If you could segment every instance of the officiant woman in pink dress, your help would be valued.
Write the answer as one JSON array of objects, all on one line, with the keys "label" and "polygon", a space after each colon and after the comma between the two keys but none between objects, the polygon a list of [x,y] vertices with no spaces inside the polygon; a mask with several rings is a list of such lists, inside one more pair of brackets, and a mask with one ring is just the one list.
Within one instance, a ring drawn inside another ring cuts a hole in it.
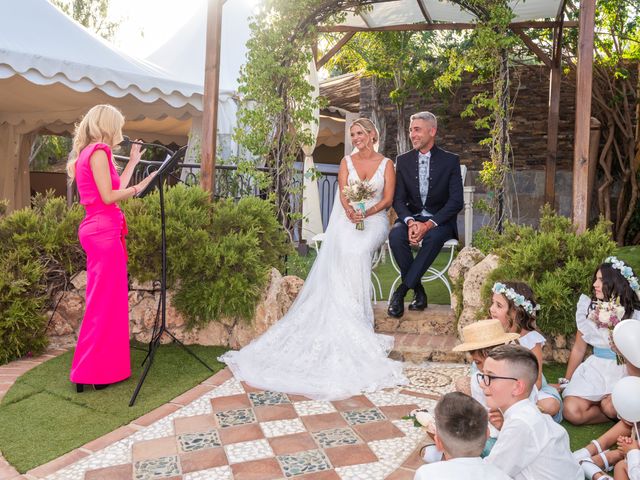
[{"label": "officiant woman in pink dress", "polygon": [[117,202],[133,197],[151,181],[152,175],[136,185],[127,187],[135,167],[143,153],[137,145],[132,146],[129,162],[120,177],[116,171],[111,148],[121,142],[124,117],[115,107],[108,105],[97,105],[90,110],[76,127],[73,143],[73,149],[66,167],[71,181],[75,178],[81,203],[85,209],[86,215],[79,227],[79,239],[87,258],[86,307],[72,364],[70,378],[75,384],[78,392],[82,392],[84,385],[92,385],[98,390],[110,384],[124,380],[130,376],[127,257],[125,239],[127,232],[126,222]]}]

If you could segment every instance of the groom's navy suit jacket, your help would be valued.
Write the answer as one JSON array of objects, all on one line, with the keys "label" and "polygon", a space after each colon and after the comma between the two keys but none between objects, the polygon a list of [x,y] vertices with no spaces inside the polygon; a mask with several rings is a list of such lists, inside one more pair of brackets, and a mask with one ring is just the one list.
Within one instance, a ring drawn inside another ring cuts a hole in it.
[{"label": "groom's navy suit jacket", "polygon": [[396,157],[396,186],[393,203],[393,207],[401,221],[407,217],[419,215],[423,209],[432,214],[432,219],[438,226],[450,224],[453,229],[455,238],[458,238],[457,223],[457,214],[463,209],[463,188],[461,176],[459,156],[444,150],[435,145],[430,150],[431,154],[429,172],[429,187],[426,200],[423,205],[420,193],[418,157],[418,151],[414,149]]}]

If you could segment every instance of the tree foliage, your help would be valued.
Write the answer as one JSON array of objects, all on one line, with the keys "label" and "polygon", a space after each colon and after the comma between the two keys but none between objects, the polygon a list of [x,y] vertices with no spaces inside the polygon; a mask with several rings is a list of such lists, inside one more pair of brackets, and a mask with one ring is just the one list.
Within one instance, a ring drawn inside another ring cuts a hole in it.
[{"label": "tree foliage", "polygon": [[[329,62],[329,67],[341,71],[358,72],[389,84],[393,87],[388,97],[396,107],[397,130],[396,141],[396,151],[400,153],[409,150],[408,127],[405,123],[406,114],[405,105],[409,96],[415,92],[420,92],[426,96],[432,89],[434,79],[444,67],[441,61],[443,57],[438,55],[438,51],[451,40],[451,35],[434,32],[399,31],[384,31],[380,32],[360,32],[353,36]],[[326,34],[325,38],[328,43],[335,43],[336,34]],[[377,123],[380,129],[382,115],[378,115]]]},{"label": "tree foliage", "polygon": [[109,0],[53,0],[53,4],[55,5],[68,15],[90,30],[96,33],[107,40],[112,40],[121,23],[121,20],[109,20]]}]

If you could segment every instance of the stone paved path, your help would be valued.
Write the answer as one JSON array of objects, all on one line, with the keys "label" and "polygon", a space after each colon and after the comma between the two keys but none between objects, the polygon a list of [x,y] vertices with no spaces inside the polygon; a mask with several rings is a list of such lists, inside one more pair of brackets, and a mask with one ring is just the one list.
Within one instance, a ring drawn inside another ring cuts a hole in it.
[{"label": "stone paved path", "polygon": [[412,479],[414,472],[422,463],[417,452],[424,442],[424,432],[402,417],[416,407],[433,407],[439,395],[451,390],[453,379],[468,372],[464,365],[433,363],[418,365],[406,364],[405,371],[411,382],[409,386],[360,395],[336,402],[315,401],[299,396],[259,390],[238,381],[225,369],[164,406],[109,434],[16,478],[58,480],[141,480],[164,479],[202,480],[206,479],[263,480],[292,478],[302,480],[354,479]]}]

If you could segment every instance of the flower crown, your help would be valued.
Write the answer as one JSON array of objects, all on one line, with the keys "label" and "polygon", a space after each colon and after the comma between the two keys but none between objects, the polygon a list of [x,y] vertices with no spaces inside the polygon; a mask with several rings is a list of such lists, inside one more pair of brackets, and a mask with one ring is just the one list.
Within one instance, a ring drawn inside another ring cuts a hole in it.
[{"label": "flower crown", "polygon": [[627,265],[621,260],[614,256],[610,256],[605,259],[604,263],[609,263],[614,269],[618,270],[621,274],[628,282],[631,288],[640,300],[640,284],[637,277],[634,276],[632,268]]},{"label": "flower crown", "polygon": [[536,311],[540,310],[540,306],[536,305],[534,306],[532,302],[524,297],[524,295],[517,293],[514,289],[507,287],[504,283],[496,282],[491,289],[493,293],[501,294],[512,301],[517,306],[522,307],[529,315],[536,316]]}]

